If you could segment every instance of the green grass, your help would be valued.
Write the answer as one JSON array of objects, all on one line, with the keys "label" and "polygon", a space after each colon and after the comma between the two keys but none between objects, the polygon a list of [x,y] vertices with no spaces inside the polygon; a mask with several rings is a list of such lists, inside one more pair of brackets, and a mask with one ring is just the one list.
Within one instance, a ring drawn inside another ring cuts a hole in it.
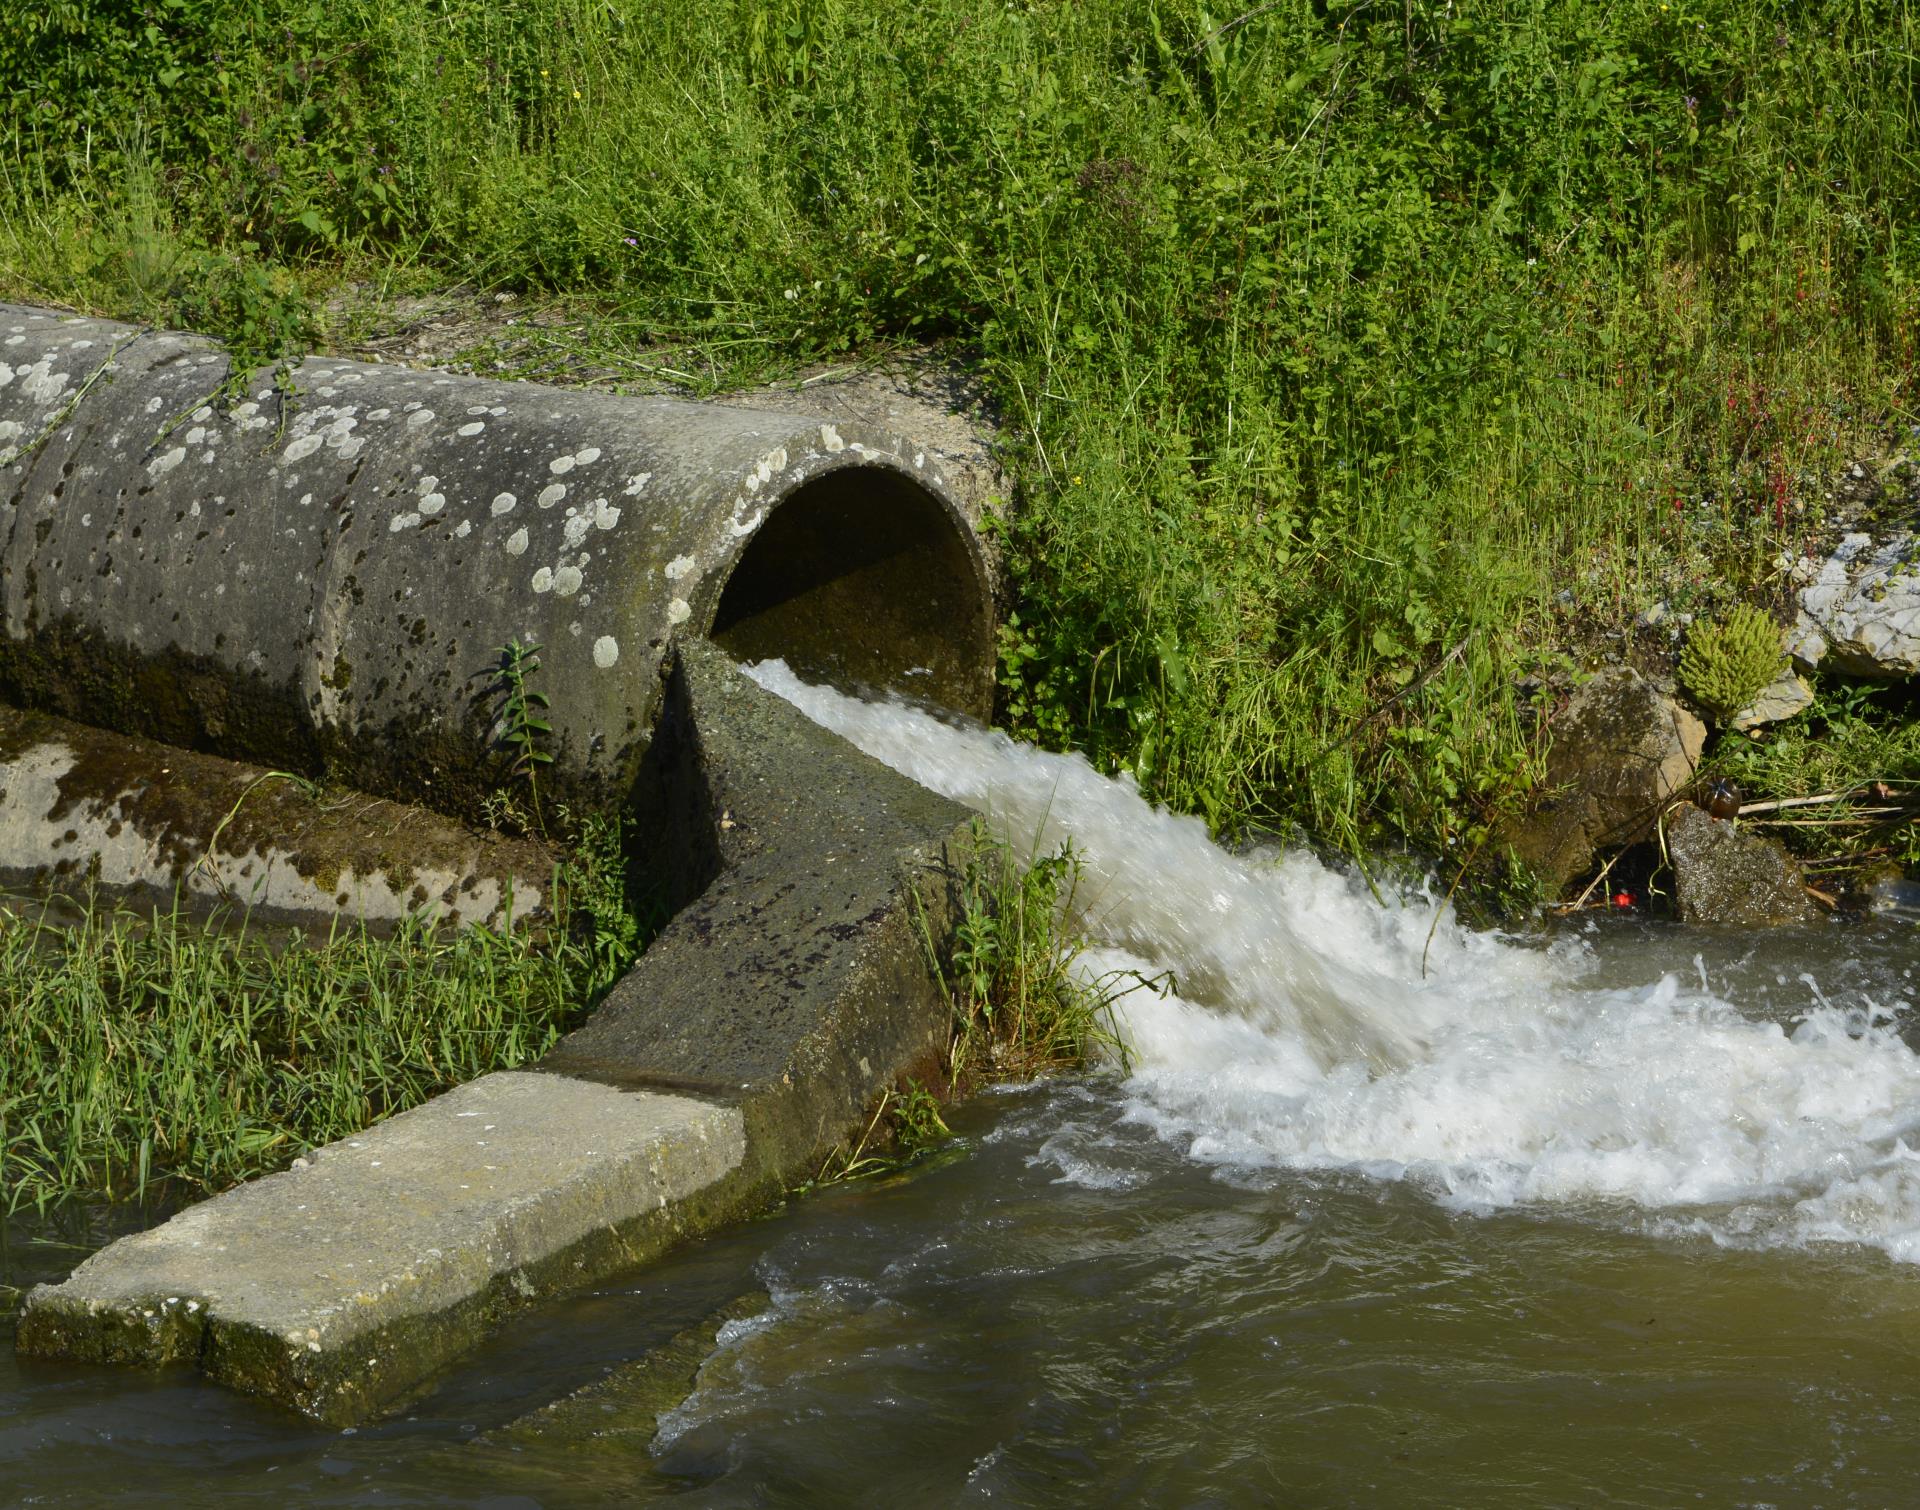
[{"label": "green grass", "polygon": [[982,1080],[1027,1080],[1045,1074],[1083,1069],[1102,1059],[1127,1064],[1127,1050],[1114,1021],[1113,1002],[1137,978],[1089,980],[1076,966],[1081,953],[1074,902],[1081,864],[1069,844],[1050,854],[1020,859],[1006,842],[992,839],[983,820],[972,827],[973,851],[960,878],[960,913],[949,948],[925,937],[929,957],[953,1001],[954,1015],[946,1066],[949,1095]]},{"label": "green grass", "polygon": [[[1723,736],[1712,753],[1710,769],[1733,779],[1749,797],[1796,799],[1845,794],[1846,800],[1748,817],[1741,821],[1781,840],[1820,869],[1844,881],[1850,872],[1871,876],[1877,868],[1920,866],[1920,814],[1909,804],[1920,787],[1920,718],[1915,718],[1912,695],[1901,688],[1818,679],[1814,705],[1756,742],[1736,735]],[[1899,796],[1886,798],[1873,794],[1876,782]]]},{"label": "green grass", "polygon": [[631,944],[582,943],[557,932],[539,938],[523,928],[453,930],[412,922],[385,938],[344,924],[326,937],[265,932],[240,920],[131,912],[87,905],[74,927],[0,910],[0,1207],[39,1206],[77,1195],[114,1199],[207,1194],[286,1164],[306,1150],[344,1137],[481,1074],[531,1062],[577,1021],[632,956]]},{"label": "green grass", "polygon": [[1696,613],[1781,594],[1771,562],[1821,523],[1823,472],[1913,422],[1920,238],[1920,25],[1904,0],[1626,0],[1603,7],[1514,0],[1209,5],[1182,0],[440,0],[266,6],[263,0],[77,0],[35,12],[0,45],[0,279],[12,294],[221,329],[259,362],[311,337],[321,295],[348,278],[412,288],[459,282],[595,304],[595,340],[617,354],[690,353],[667,365],[741,381],[781,362],[931,339],[980,369],[1013,425],[1015,496],[1004,530],[1018,603],[1002,644],[1002,721],[1046,745],[1073,745],[1224,830],[1289,823],[1354,852],[1385,842],[1465,854],[1527,789],[1540,753],[1518,686],[1529,670],[1623,628],[1656,599]]}]

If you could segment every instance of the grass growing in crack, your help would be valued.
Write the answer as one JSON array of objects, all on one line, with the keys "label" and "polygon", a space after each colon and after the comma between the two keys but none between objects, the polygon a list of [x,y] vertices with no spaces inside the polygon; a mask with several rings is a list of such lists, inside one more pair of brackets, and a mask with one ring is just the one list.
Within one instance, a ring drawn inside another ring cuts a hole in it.
[{"label": "grass growing in crack", "polygon": [[1078,965],[1082,947],[1070,930],[1080,863],[1069,845],[1023,862],[978,819],[974,822],[970,855],[959,877],[959,914],[949,949],[939,946],[924,910],[916,913],[927,958],[954,1008],[940,1092],[911,1079],[884,1093],[858,1139],[835,1147],[797,1194],[834,1183],[896,1172],[934,1153],[951,1137],[940,1111],[942,1102],[989,1081],[1023,1081],[1109,1062],[1124,1070],[1131,1061],[1113,1013],[1117,997],[1139,985],[1158,985],[1128,971],[1093,977]]},{"label": "grass growing in crack", "polygon": [[992,840],[976,822],[974,851],[961,880],[961,913],[947,961],[934,960],[956,1009],[946,1071],[951,1085],[991,1079],[1027,1079],[1050,1073],[1082,1069],[1101,1057],[1127,1064],[1127,1050],[1114,1025],[1113,1006],[1118,982],[1108,977],[1090,981],[1076,966],[1082,947],[1067,930],[1081,865],[1069,843],[1051,854],[1020,862],[1006,843]]}]

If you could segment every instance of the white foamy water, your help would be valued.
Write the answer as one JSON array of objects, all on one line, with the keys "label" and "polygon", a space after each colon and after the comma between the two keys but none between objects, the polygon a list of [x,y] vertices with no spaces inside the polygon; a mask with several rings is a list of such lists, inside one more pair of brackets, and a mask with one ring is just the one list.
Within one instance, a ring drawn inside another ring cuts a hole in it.
[{"label": "white foamy water", "polygon": [[1202,823],[1152,808],[1127,783],[1102,777],[1082,759],[1023,748],[999,732],[951,726],[907,705],[867,703],[800,682],[778,661],[749,668],[756,679],[877,759],[987,816],[1018,849],[1046,853],[1069,837],[1085,862],[1082,927],[1098,945],[1082,958],[1088,971],[1172,972],[1178,994],[1135,988],[1118,1009],[1136,1064],[1126,1086],[1132,1116],[1197,1161],[1232,1168],[1338,1169],[1416,1182],[1452,1206],[1488,1210],[1530,1203],[1611,1203],[1638,1222],[1741,1244],[1865,1242],[1905,1261],[1920,1261],[1920,1124],[1920,1062],[1890,1027],[1891,1009],[1817,1008],[1791,1029],[1749,1018],[1696,982],[1663,975],[1635,989],[1579,989],[1579,947],[1527,948],[1441,920],[1422,974],[1432,904],[1385,905],[1309,856],[1237,857],[1212,844]]}]

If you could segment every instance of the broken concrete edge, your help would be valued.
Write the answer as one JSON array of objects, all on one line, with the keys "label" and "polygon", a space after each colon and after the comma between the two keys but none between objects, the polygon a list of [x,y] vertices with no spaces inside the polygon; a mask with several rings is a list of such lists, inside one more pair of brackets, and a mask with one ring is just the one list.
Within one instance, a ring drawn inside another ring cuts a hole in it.
[{"label": "broken concrete edge", "polygon": [[[62,1284],[40,1286],[27,1298],[16,1340],[21,1354],[120,1363],[194,1362],[211,1378],[335,1424],[354,1424],[415,1395],[460,1354],[537,1298],[587,1288],[689,1237],[763,1208],[811,1174],[904,1075],[934,1073],[949,1041],[952,1008],[926,950],[952,934],[975,838],[970,815],[862,755],[744,676],[717,649],[696,643],[675,656],[668,735],[677,744],[677,825],[690,865],[714,870],[713,882],[670,924],[587,1025],[562,1042],[536,1071],[488,1076],[303,1160],[306,1167],[249,1183],[94,1254]],[[534,1088],[533,1106],[676,1102],[682,1117],[719,1117],[738,1130],[739,1157],[664,1199],[638,1176],[603,1185],[588,1206],[542,1153],[528,1157],[527,1189],[475,1198],[448,1157],[471,1101],[509,1086]],[[316,1169],[326,1171],[342,1221],[329,1244],[307,1238]],[[459,1230],[468,1246],[450,1253],[431,1236]],[[404,1169],[388,1166],[391,1149],[417,1148]],[[393,1198],[396,1172],[414,1181],[404,1202]],[[414,1224],[383,1240],[380,1223]],[[539,1243],[504,1236],[533,1230],[547,1234]]]},{"label": "broken concrete edge", "polygon": [[698,1386],[701,1369],[711,1356],[723,1329],[764,1314],[774,1302],[766,1290],[753,1290],[733,1298],[635,1359],[612,1368],[605,1376],[471,1440],[470,1448],[512,1449],[540,1437],[578,1442],[592,1439],[633,1445],[645,1452],[656,1434],[660,1418],[686,1401]]},{"label": "broken concrete edge", "polygon": [[275,771],[0,705],[0,886],[22,893],[194,911],[233,907],[262,922],[326,926],[341,920],[384,932],[409,919],[439,919],[457,926],[541,923],[547,919],[560,855],[544,841],[477,831],[422,808],[341,789],[325,790],[283,771]]}]

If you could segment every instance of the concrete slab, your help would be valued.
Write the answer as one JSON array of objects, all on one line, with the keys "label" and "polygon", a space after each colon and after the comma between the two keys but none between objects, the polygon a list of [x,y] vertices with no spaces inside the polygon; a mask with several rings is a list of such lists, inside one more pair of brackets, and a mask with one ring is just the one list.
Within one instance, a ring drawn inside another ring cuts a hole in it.
[{"label": "concrete slab", "polygon": [[740,1110],[680,1096],[626,1091],[554,1075],[512,1072],[486,1076],[365,1133],[315,1152],[286,1172],[242,1186],[93,1256],[62,1284],[35,1289],[20,1322],[19,1351],[114,1362],[196,1359],[216,1378],[337,1422],[358,1419],[469,1345],[499,1310],[645,1257],[675,1236],[701,1193],[723,1185],[745,1156]]},{"label": "concrete slab", "polygon": [[680,645],[661,742],[671,748],[666,781],[680,805],[653,825],[686,850],[670,869],[713,878],[675,917],[587,1022],[548,1053],[544,1068],[610,1083],[691,1089],[736,1101],[746,1112],[751,1164],[770,1186],[791,1185],[811,1173],[835,1143],[860,1129],[878,1096],[905,1075],[936,1079],[952,1028],[952,1004],[930,966],[926,942],[949,938],[959,909],[958,877],[970,853],[972,814],[874,761],[753,681],[713,645],[694,640]]}]

